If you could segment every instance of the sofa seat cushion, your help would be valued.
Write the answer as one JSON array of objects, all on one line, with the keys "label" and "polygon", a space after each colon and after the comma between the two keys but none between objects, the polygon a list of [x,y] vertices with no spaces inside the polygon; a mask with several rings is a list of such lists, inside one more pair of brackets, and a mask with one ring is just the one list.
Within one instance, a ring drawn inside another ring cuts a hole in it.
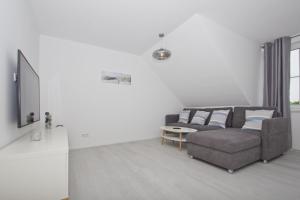
[{"label": "sofa seat cushion", "polygon": [[179,123],[169,123],[166,125],[171,126],[186,127],[195,129],[199,131],[205,131],[212,130],[221,129],[221,127],[213,126],[206,125],[192,124],[188,124],[177,122]]},{"label": "sofa seat cushion", "polygon": [[227,129],[222,129],[189,133],[187,136],[187,142],[202,146],[224,152],[229,153],[234,153],[253,148],[259,146],[261,142],[259,131],[251,130],[244,130],[237,128],[225,128]]}]

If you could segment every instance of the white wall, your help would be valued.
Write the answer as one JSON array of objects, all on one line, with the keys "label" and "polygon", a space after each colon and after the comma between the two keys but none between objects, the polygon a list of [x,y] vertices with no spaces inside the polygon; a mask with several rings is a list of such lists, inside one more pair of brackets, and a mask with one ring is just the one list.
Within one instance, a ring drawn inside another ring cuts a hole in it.
[{"label": "white wall", "polygon": [[257,97],[257,101],[258,101],[257,105],[262,106],[263,104],[263,97],[264,81],[264,50],[265,49],[261,48],[260,53],[260,62],[258,75],[257,75],[259,80],[258,81],[258,86],[257,93],[258,91]]},{"label": "white wall", "polygon": [[202,106],[235,105],[254,105],[258,103],[258,95],[257,97],[259,68],[260,60],[260,46],[258,42],[252,41],[202,16],[196,14],[164,38],[164,46],[172,51],[172,58],[163,62],[158,62],[151,58],[153,50],[159,48],[161,44],[157,44],[147,51],[143,56],[161,78],[186,106]]},{"label": "white wall", "polygon": [[12,80],[12,74],[17,70],[17,49],[21,49],[32,65],[38,71],[38,31],[36,27],[35,22],[31,13],[31,9],[25,0],[1,0],[0,13],[0,25],[1,29],[0,34],[0,104],[0,147],[1,147],[9,143],[31,129],[33,127],[28,127],[20,129],[17,128],[16,91],[15,83]]},{"label": "white wall", "polygon": [[[164,122],[164,118],[165,114],[178,112],[182,107],[181,103],[169,90],[161,81],[158,76],[154,73],[140,57],[125,53],[110,50],[85,44],[44,36],[40,36],[40,64],[42,112],[49,111],[52,113],[56,123],[62,123],[68,128],[71,148],[78,148],[116,143],[158,137],[160,133],[159,128]],[[103,83],[101,80],[101,70],[128,73],[132,75],[132,86]],[[90,137],[85,138],[80,135],[83,133],[88,133]]]}]

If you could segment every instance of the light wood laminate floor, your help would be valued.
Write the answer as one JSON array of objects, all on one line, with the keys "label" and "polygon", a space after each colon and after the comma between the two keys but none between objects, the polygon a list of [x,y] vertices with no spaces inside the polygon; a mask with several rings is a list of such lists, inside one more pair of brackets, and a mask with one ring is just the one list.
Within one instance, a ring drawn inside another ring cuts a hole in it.
[{"label": "light wood laminate floor", "polygon": [[179,152],[177,147],[170,144],[161,145],[159,139],[127,143],[76,150],[70,152],[70,200],[201,200],[283,200],[300,200],[300,151],[291,151],[279,158],[267,164],[259,162],[244,168],[232,174],[227,173],[227,171],[201,161],[189,158],[185,150]]}]

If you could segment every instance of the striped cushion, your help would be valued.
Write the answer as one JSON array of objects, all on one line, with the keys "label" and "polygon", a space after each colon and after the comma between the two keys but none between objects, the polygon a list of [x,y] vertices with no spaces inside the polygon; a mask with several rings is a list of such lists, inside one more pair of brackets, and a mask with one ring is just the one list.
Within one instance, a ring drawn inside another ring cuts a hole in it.
[{"label": "striped cushion", "polygon": [[262,121],[265,119],[271,119],[273,115],[274,111],[275,110],[246,110],[246,120],[244,125],[242,128],[242,129],[246,129],[261,130],[262,128]]},{"label": "striped cushion", "polygon": [[222,128],[226,128],[226,122],[228,115],[230,111],[231,110],[214,110],[210,119],[210,121],[208,125],[222,127]]},{"label": "striped cushion", "polygon": [[189,120],[190,112],[190,110],[184,110],[180,112],[179,117],[179,121],[177,122],[186,123],[187,124]]},{"label": "striped cushion", "polygon": [[205,125],[206,120],[210,113],[210,112],[201,111],[197,111],[193,117],[191,123],[192,124],[194,124]]}]

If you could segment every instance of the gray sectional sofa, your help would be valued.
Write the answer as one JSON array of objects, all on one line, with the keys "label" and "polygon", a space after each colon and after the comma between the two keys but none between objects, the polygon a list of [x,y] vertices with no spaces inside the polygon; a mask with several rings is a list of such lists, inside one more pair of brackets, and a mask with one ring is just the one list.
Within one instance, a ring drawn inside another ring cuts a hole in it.
[{"label": "gray sectional sofa", "polygon": [[[230,111],[226,123],[226,129],[207,125],[210,119],[210,115],[204,125],[178,123],[179,115],[167,115],[165,121],[166,125],[175,126],[195,128],[198,132],[187,134],[187,151],[190,156],[224,168],[228,170],[231,174],[235,170],[260,160],[266,162],[283,154],[288,148],[287,142],[288,128],[288,119],[282,118],[275,108],[265,107],[224,107],[220,108],[208,108],[186,109],[184,110],[191,110],[189,123],[197,110],[206,111],[212,113],[213,110],[220,110],[229,109]],[[241,129],[245,122],[245,111],[248,110],[275,110],[272,119],[263,120],[262,131]]]}]

